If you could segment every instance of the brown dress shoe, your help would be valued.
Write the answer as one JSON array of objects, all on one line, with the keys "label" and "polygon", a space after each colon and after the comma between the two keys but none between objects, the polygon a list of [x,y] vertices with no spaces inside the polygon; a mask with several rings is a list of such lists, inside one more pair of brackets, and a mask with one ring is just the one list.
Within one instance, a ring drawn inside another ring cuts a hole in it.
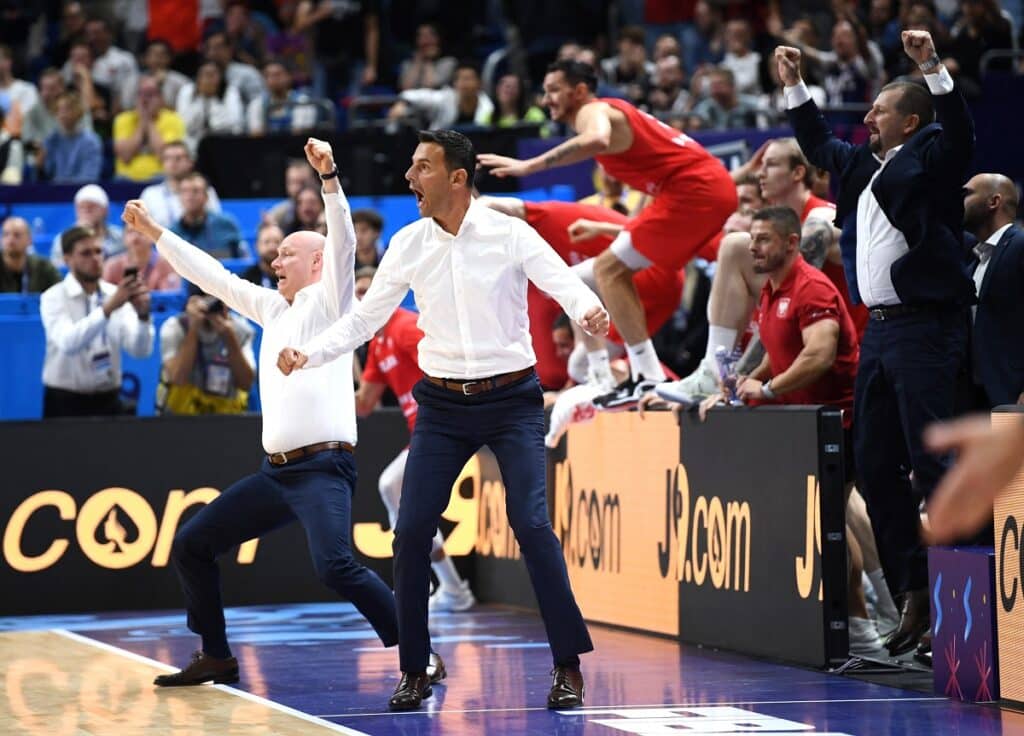
[{"label": "brown dress shoe", "polygon": [[443,660],[438,653],[432,651],[429,656],[426,672],[431,684],[437,684],[446,678],[446,668]]},{"label": "brown dress shoe", "polygon": [[216,684],[227,684],[239,682],[239,673],[237,661],[234,657],[223,659],[215,658],[197,650],[193,654],[187,667],[176,673],[157,676],[154,680],[154,684],[161,687],[178,686],[190,686],[202,684],[211,681]]},{"label": "brown dress shoe", "polygon": [[577,667],[561,666],[556,666],[552,671],[553,681],[551,689],[548,696],[547,707],[551,709],[573,708],[582,706],[584,702],[584,683],[581,671]]},{"label": "brown dress shoe", "polygon": [[885,642],[891,656],[895,657],[915,649],[922,638],[930,629],[930,613],[927,588],[906,592],[899,625]]},{"label": "brown dress shoe", "polygon": [[422,700],[429,698],[432,694],[431,679],[425,672],[412,674],[403,672],[399,683],[389,701],[389,709],[393,711],[403,711],[414,710],[420,707]]}]

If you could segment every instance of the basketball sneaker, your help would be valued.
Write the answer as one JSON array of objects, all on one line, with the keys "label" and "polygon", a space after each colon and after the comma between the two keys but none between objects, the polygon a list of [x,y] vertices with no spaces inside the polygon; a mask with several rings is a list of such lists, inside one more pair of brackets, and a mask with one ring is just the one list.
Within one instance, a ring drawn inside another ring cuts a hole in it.
[{"label": "basketball sneaker", "polygon": [[459,612],[468,610],[476,604],[475,597],[470,589],[468,581],[462,581],[456,591],[450,591],[440,585],[430,597],[428,603],[428,609],[432,612]]},{"label": "basketball sneaker", "polygon": [[630,409],[636,406],[644,394],[652,390],[663,382],[644,378],[640,374],[635,380],[631,377],[619,384],[612,390],[593,399],[593,403],[598,409],[606,411],[622,411]]},{"label": "basketball sneaker", "polygon": [[707,366],[707,361],[702,361],[697,369],[688,376],[678,381],[660,383],[654,389],[656,395],[667,401],[678,403],[690,408],[700,404],[706,398],[719,391],[719,377],[712,369]]}]

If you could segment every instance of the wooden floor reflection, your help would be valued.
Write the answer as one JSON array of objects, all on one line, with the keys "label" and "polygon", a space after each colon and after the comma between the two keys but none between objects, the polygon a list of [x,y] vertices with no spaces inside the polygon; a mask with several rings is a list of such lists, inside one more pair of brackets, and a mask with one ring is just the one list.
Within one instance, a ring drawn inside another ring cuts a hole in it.
[{"label": "wooden floor reflection", "polygon": [[154,688],[152,678],[172,668],[72,635],[50,631],[0,633],[0,733],[39,736],[128,736],[158,734],[162,736],[197,736],[203,734],[272,734],[279,735],[351,733],[347,728],[313,719],[230,688],[209,686],[178,689]]}]

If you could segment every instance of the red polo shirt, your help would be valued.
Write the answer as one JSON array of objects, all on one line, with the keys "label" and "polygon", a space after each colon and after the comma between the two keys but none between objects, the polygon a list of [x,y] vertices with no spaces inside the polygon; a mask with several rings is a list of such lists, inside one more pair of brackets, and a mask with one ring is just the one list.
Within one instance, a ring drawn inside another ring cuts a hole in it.
[{"label": "red polo shirt", "polygon": [[424,375],[418,365],[418,344],[424,335],[417,325],[418,314],[399,307],[380,333],[369,341],[366,362],[362,376],[363,381],[386,384],[396,396],[411,433],[415,423],[418,405],[412,394],[413,387]]},{"label": "red polo shirt", "polygon": [[779,375],[790,367],[804,347],[802,330],[823,319],[838,321],[840,328],[836,358],[831,369],[811,385],[779,396],[777,403],[794,404],[825,404],[841,407],[844,411],[844,424],[848,425],[853,403],[855,378],[859,352],[855,327],[841,295],[826,275],[808,264],[798,255],[789,274],[777,290],[773,290],[771,281],[766,282],[759,301],[760,315],[759,320],[760,338],[769,357],[773,375]]}]

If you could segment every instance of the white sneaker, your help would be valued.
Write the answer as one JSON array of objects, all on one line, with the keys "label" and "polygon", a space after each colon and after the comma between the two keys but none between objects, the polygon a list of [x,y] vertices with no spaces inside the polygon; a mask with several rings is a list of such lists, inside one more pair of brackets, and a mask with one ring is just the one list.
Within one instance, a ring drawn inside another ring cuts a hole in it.
[{"label": "white sneaker", "polygon": [[873,621],[858,617],[848,616],[848,625],[849,651],[851,656],[858,656],[876,660],[890,660],[890,655],[878,633]]},{"label": "white sneaker", "polygon": [[476,601],[467,581],[462,581],[457,591],[453,592],[447,590],[442,586],[438,586],[437,590],[429,597],[428,608],[430,612],[455,612],[466,611],[475,605]]},{"label": "white sneaker", "polygon": [[688,376],[678,381],[661,383],[654,388],[656,395],[665,400],[682,404],[688,407],[693,407],[719,390],[719,376],[706,365],[706,361],[702,360],[697,369]]},{"label": "white sneaker", "polygon": [[612,391],[616,386],[615,378],[609,369],[600,369],[593,367],[588,367],[586,385],[595,387],[601,390],[598,392],[602,394]]}]

